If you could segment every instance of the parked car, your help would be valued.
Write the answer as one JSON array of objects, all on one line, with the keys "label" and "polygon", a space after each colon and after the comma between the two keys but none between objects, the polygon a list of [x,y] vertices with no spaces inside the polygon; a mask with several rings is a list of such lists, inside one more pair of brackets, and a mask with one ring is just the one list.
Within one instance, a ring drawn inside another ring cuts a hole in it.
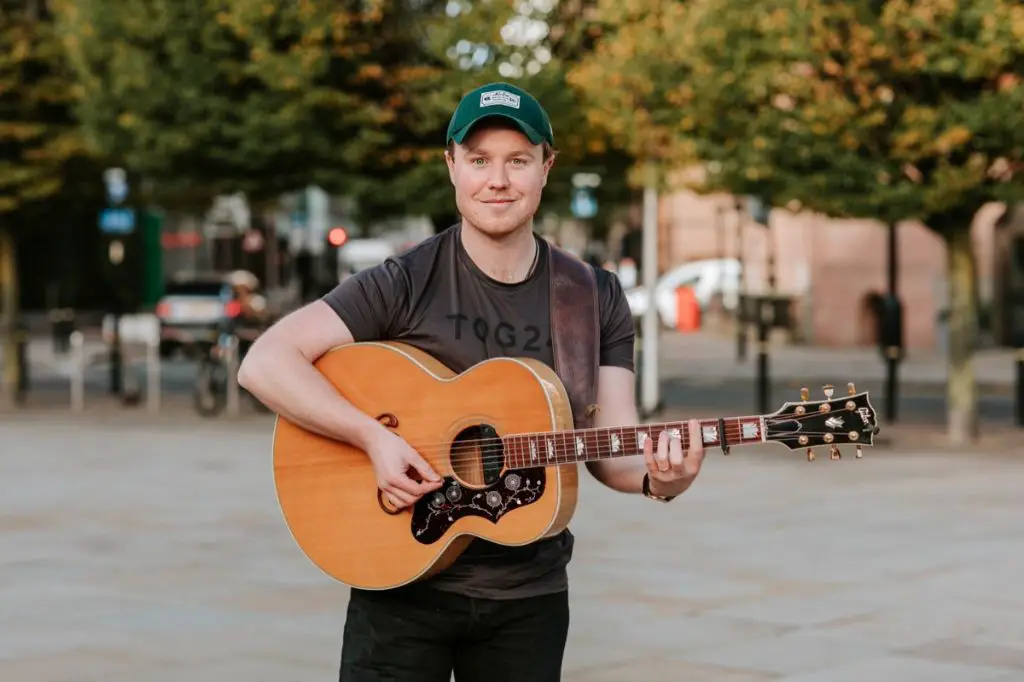
[{"label": "parked car", "polygon": [[[739,299],[741,264],[738,259],[707,259],[687,262],[668,271],[658,279],[655,289],[655,303],[661,323],[667,327],[676,327],[676,289],[683,287],[691,288],[702,310],[707,308],[715,295],[721,294],[724,308],[732,311],[737,307]],[[645,287],[638,286],[626,291],[626,298],[634,317],[642,317],[649,304],[649,296]]]},{"label": "parked car", "polygon": [[391,257],[398,255],[399,251],[390,241],[378,238],[361,238],[357,239],[351,239],[338,249],[338,263],[339,279],[343,279],[365,269],[373,267],[382,263]]},{"label": "parked car", "polygon": [[264,314],[267,302],[260,292],[258,278],[244,270],[228,273],[189,274],[176,277],[166,283],[164,294],[157,304],[155,312],[160,322],[160,355],[166,358],[178,353],[201,357],[215,344],[227,325],[249,329],[262,327],[266,322]]}]

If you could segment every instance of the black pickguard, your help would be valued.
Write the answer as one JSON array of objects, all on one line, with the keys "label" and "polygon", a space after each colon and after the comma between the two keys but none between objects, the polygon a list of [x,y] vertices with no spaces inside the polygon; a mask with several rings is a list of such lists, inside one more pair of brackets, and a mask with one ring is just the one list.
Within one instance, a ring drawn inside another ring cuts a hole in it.
[{"label": "black pickguard", "polygon": [[463,486],[453,477],[446,477],[443,486],[436,491],[421,498],[413,508],[411,528],[414,537],[423,544],[432,544],[442,537],[459,519],[469,516],[483,517],[495,523],[506,514],[518,508],[533,503],[542,496],[545,488],[545,469],[538,469],[508,471],[487,488],[471,488]]}]

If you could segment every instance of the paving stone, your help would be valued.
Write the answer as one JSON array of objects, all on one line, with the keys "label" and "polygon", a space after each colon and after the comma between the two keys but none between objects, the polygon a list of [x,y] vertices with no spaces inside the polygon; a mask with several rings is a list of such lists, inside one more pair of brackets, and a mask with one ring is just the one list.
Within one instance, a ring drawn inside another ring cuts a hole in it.
[{"label": "paving stone", "polygon": [[896,655],[889,655],[851,662],[804,674],[785,677],[780,682],[865,682],[869,681],[916,682],[1010,682],[1003,679],[1005,672],[997,669],[936,662]]},{"label": "paving stone", "polygon": [[[607,490],[583,474],[579,509],[571,525],[578,542],[570,569],[572,622],[564,672],[566,681],[723,682],[1017,682],[1024,678],[1024,603],[1020,541],[1024,534],[1024,458],[988,454],[921,452],[808,464],[796,453],[769,451],[710,459],[694,488],[670,506]],[[300,680],[336,679],[348,590],[325,576],[300,553],[283,522],[274,492],[269,453],[272,423],[264,421],[181,421],[114,418],[64,422],[38,416],[0,424],[0,648],[0,681],[9,682]]]},{"label": "paving stone", "polygon": [[596,667],[582,667],[564,676],[565,682],[634,682],[638,680],[678,680],[688,682],[772,682],[779,679],[777,675],[714,665],[710,665],[672,658],[667,659],[635,659],[617,665]]},{"label": "paving stone", "polygon": [[779,676],[829,669],[845,663],[860,660],[875,653],[877,647],[843,637],[818,633],[812,630],[803,630],[772,637],[766,637],[751,641],[723,645],[689,653],[688,660],[772,674]]}]

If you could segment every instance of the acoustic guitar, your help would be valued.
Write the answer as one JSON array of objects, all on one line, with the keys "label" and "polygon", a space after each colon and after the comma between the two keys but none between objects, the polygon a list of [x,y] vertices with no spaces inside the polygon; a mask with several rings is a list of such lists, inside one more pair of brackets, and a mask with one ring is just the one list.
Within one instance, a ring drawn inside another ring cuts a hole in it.
[{"label": "acoustic guitar", "polygon": [[699,434],[689,434],[685,422],[574,430],[568,397],[556,373],[546,365],[532,359],[492,358],[458,375],[426,353],[401,343],[367,342],[341,346],[320,357],[315,366],[347,400],[408,441],[443,478],[443,485],[405,510],[397,511],[380,491],[368,456],[356,447],[312,433],[279,416],[273,438],[275,486],[285,521],[300,548],[323,572],[348,585],[366,589],[388,589],[424,579],[451,564],[475,536],[503,545],[522,545],[557,534],[567,526],[577,504],[577,465],[609,458],[642,455],[643,442],[666,429],[679,432],[685,452],[691,438],[701,437],[705,448],[719,448],[727,455],[731,447],[774,442],[793,450],[804,449],[813,460],[812,446],[829,445],[832,459],[839,459],[838,444],[855,443],[857,458],[879,430],[867,393],[857,393],[850,383],[848,396],[834,397],[832,386],[825,386],[825,399],[812,401],[804,388],[801,402],[787,402],[773,414],[702,420]]}]

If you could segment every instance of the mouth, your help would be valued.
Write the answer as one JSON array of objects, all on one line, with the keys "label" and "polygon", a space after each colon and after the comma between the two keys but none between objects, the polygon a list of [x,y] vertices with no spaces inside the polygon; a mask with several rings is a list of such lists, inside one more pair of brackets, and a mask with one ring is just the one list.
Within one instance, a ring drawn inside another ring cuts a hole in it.
[{"label": "mouth", "polygon": [[490,200],[485,200],[483,203],[491,205],[505,205],[513,203],[516,200],[512,199],[494,199]]}]

